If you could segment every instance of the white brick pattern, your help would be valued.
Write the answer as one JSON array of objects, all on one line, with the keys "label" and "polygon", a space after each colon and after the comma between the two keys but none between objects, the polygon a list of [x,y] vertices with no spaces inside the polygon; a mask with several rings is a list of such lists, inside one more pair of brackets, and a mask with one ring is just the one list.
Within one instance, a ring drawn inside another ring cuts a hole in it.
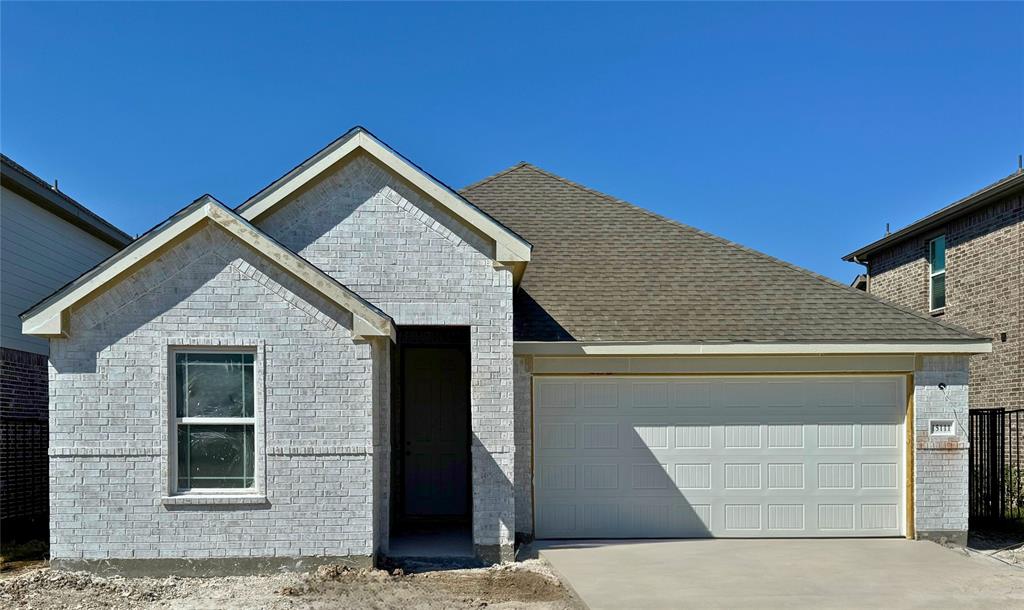
[{"label": "white brick pattern", "polygon": [[[368,343],[352,341],[350,317],[217,228],[207,226],[72,314],[69,337],[51,342],[50,393],[51,497],[51,557],[58,559],[205,558],[227,557],[368,556],[373,552],[373,375],[375,355]],[[265,359],[265,435],[259,446],[266,464],[265,504],[165,506],[160,499],[167,495],[168,347],[173,344],[212,345],[250,345],[260,342],[260,357]]]},{"label": "white brick pattern", "polygon": [[[915,416],[914,420],[915,446],[915,510],[916,528],[918,532],[959,532],[966,534],[968,526],[968,441],[966,430],[968,423],[968,358],[964,356],[926,356],[919,359],[918,369],[915,373]],[[953,419],[956,423],[954,436],[929,436],[929,419]]]},{"label": "white brick pattern", "polygon": [[362,155],[347,163],[257,224],[269,234],[392,316],[398,325],[471,325],[471,396],[473,520],[475,545],[510,545],[515,529],[513,486],[514,454],[512,333],[512,280],[510,268],[493,266],[493,247],[369,158]]}]

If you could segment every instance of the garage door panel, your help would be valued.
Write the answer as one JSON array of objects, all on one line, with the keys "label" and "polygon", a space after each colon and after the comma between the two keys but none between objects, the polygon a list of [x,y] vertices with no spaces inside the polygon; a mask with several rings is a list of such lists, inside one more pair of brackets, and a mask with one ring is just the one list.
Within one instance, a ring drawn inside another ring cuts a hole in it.
[{"label": "garage door panel", "polygon": [[757,380],[713,379],[626,379],[558,378],[555,391],[544,392],[545,378],[536,378],[538,403],[550,396],[557,406],[535,405],[535,484],[538,537],[856,536],[900,535],[903,516],[902,381],[898,378],[792,378],[758,386]]},{"label": "garage door panel", "polygon": [[822,407],[830,409],[841,408],[852,408],[857,406],[856,393],[857,382],[852,380],[831,380],[827,381],[819,381],[811,385],[809,389],[809,403],[813,406]]},{"label": "garage door panel", "polygon": [[673,499],[602,501],[575,503],[552,503],[538,508],[537,536],[541,538],[550,537],[567,537],[584,538],[605,537],[608,530],[623,527],[635,533],[635,537],[709,537],[712,517],[712,506],[705,504],[691,504],[680,498]]},{"label": "garage door panel", "polygon": [[772,381],[759,380],[755,381],[725,381],[720,386],[720,400],[722,405],[730,409],[741,408],[756,408],[754,409],[789,407],[796,408],[805,407],[807,398],[807,384],[796,381]]}]

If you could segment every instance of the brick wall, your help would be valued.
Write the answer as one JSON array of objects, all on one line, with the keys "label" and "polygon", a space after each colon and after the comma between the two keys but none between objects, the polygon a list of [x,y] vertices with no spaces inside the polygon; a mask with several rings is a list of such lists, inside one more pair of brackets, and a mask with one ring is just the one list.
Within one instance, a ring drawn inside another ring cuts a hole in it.
[{"label": "brick wall", "polygon": [[[94,559],[300,557],[371,557],[374,544],[374,478],[373,474],[375,374],[385,351],[351,338],[351,317],[215,226],[207,226],[72,314],[67,338],[50,341],[51,557],[60,562]],[[169,351],[172,345],[246,346],[256,349],[257,439],[257,482],[266,499],[253,504],[170,503],[161,499],[169,494]]]},{"label": "brick wall", "polygon": [[[918,358],[914,378],[914,427],[915,453],[914,457],[915,525],[919,537],[952,542],[962,545],[966,543],[968,526],[968,439],[966,430],[968,425],[969,362],[967,356],[927,356]],[[934,419],[954,421],[954,434],[950,436],[934,436],[930,434],[930,422]]]},{"label": "brick wall", "polygon": [[512,351],[512,270],[493,264],[493,246],[483,237],[450,218],[449,214],[367,156],[360,155],[333,171],[266,218],[256,220],[263,230],[391,315],[399,325],[470,325],[473,524],[473,537],[479,553],[487,559],[509,558],[515,529],[513,372]]},{"label": "brick wall", "polygon": [[532,428],[533,424],[532,401],[532,357],[515,357],[514,370],[515,436],[515,485],[516,533],[522,539],[529,540],[533,538],[533,467]]},{"label": "brick wall", "polygon": [[[971,360],[971,407],[1024,407],[1024,196],[1016,194],[978,211],[952,221],[946,226],[925,237],[909,239],[873,256],[869,264],[870,277],[869,290],[874,294],[923,313],[928,314],[929,267],[927,260],[927,243],[931,237],[945,232],[947,240],[946,310],[938,319],[959,325],[994,339],[992,353],[973,356]],[[1001,340],[1000,333],[1006,333],[1006,342]]]},{"label": "brick wall", "polygon": [[47,357],[43,355],[0,347],[0,548],[34,539],[46,539],[48,511],[47,496],[48,472],[47,447]]},{"label": "brick wall", "polygon": [[384,555],[389,551],[391,480],[391,384],[392,365],[391,361],[392,345],[389,340],[380,340],[373,343],[374,354],[373,381],[374,395],[373,404],[377,406],[374,411],[373,462],[374,507],[374,531],[376,535],[374,545],[378,555]]}]

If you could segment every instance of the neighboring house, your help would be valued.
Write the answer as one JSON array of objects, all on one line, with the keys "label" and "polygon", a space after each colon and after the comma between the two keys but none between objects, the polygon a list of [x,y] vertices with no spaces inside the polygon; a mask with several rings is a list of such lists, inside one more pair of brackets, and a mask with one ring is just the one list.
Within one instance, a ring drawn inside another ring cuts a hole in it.
[{"label": "neighboring house", "polygon": [[993,351],[971,359],[971,408],[1005,407],[1024,408],[1024,170],[1018,172],[846,256],[844,260],[866,265],[868,278],[867,291],[895,303],[993,338]]},{"label": "neighboring house", "polygon": [[129,243],[130,237],[5,156],[0,156],[0,533],[0,543],[5,549],[9,544],[47,537],[48,484],[47,431],[47,339],[22,334],[18,315],[40,300]]},{"label": "neighboring house", "polygon": [[462,553],[488,561],[511,560],[516,538],[899,536],[965,541],[967,526],[966,418],[969,355],[991,350],[989,339],[895,306],[792,265],[667,219],[523,163],[456,193],[361,128],[356,127],[233,210],[206,195],[22,316],[24,332],[51,340],[52,561],[55,566],[116,569],[123,572],[302,568],[324,560],[369,564],[385,556],[453,553],[448,533],[465,535]]},{"label": "neighboring house", "polygon": [[866,274],[858,274],[851,283],[851,287],[863,291],[867,291],[868,283]]}]

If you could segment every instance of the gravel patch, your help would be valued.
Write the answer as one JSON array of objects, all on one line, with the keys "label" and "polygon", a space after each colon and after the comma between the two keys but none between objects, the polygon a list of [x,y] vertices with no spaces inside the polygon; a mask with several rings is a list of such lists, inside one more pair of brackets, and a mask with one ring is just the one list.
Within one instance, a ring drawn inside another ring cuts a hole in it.
[{"label": "gravel patch", "polygon": [[486,568],[426,571],[407,574],[400,570],[354,569],[337,565],[322,566],[313,573],[292,573],[272,575],[207,578],[143,578],[103,577],[81,572],[69,572],[40,567],[0,577],[0,607],[47,610],[66,609],[126,609],[130,608],[219,609],[270,609],[401,608],[405,610],[431,610],[443,608],[484,608],[546,610],[578,610],[584,607],[561,583],[544,561],[529,560]]}]

